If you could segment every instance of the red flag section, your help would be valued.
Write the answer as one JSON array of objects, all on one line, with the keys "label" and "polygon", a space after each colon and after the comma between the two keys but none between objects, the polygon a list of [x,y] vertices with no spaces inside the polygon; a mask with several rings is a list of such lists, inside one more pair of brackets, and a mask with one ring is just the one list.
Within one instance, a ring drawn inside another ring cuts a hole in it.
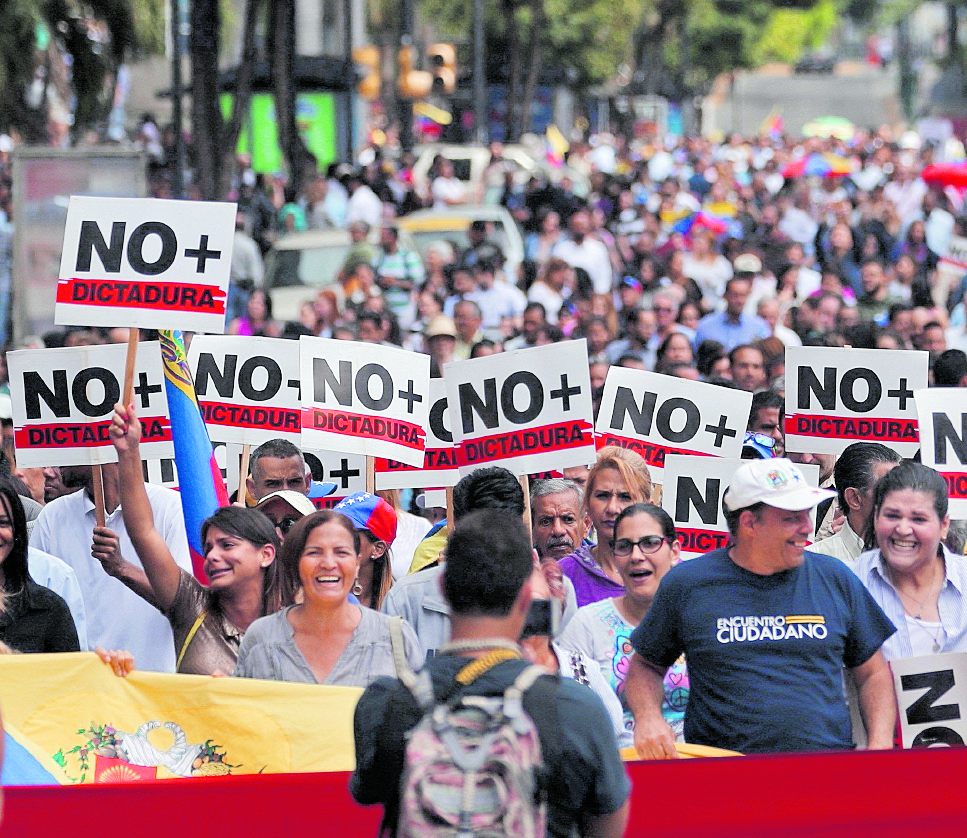
[{"label": "red flag section", "polygon": [[[670,833],[711,838],[883,838],[918,835],[934,838],[962,838],[967,817],[967,760],[963,748],[904,751],[760,756],[628,764],[633,791],[628,837]],[[252,775],[58,787],[17,787],[5,789],[3,836],[61,836],[68,833],[74,838],[102,838],[109,822],[141,838],[164,838],[208,832],[229,835],[289,835],[376,836],[381,808],[357,806],[349,797],[347,773]]]}]

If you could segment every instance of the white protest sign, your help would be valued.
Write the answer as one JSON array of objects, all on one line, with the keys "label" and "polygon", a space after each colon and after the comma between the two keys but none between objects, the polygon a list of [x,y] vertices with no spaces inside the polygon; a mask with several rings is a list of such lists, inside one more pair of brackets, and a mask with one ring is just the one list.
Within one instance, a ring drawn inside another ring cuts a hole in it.
[{"label": "white protest sign", "polygon": [[593,419],[586,341],[578,340],[520,350],[443,365],[454,440],[459,444],[458,461],[462,475],[482,466],[500,465],[517,474],[582,465],[594,460]]},{"label": "white protest sign", "polygon": [[392,347],[349,341],[304,337],[300,341],[301,400],[302,406],[302,447],[308,450],[330,450],[393,459],[417,467],[423,466],[429,403],[430,356]]},{"label": "white protest sign", "polygon": [[662,471],[666,455],[675,454],[739,458],[752,400],[752,393],[640,370],[612,367],[606,379],[596,426],[598,448],[615,444],[636,451],[645,459],[654,482],[663,483]]},{"label": "white protest sign", "polygon": [[[728,541],[728,530],[722,505],[722,498],[736,470],[746,461],[731,458],[699,457],[670,454],[665,457],[661,506],[672,518],[681,543],[681,557],[688,559],[725,546]],[[818,486],[820,468],[814,464],[798,464],[808,484],[814,487]]]},{"label": "white protest sign", "polygon": [[201,412],[212,440],[256,446],[270,439],[281,438],[299,445],[301,441],[299,354],[299,343],[293,340],[259,337],[197,336],[192,339],[188,352],[188,359]]},{"label": "white protest sign", "polygon": [[225,311],[234,238],[236,207],[235,203],[71,196],[68,210],[55,307],[56,325],[122,326],[222,333],[225,328]]},{"label": "white protest sign", "polygon": [[929,354],[921,351],[813,347],[788,347],[786,353],[785,447],[787,451],[828,454],[839,454],[851,443],[859,441],[876,441],[891,447],[904,457],[912,457],[920,446],[914,391],[927,386]]},{"label": "white protest sign", "polygon": [[336,484],[336,489],[332,494],[323,498],[312,498],[318,508],[330,508],[346,497],[356,493],[366,491],[366,456],[358,454],[349,454],[330,451],[305,451],[304,455],[313,475],[313,479]]},{"label": "white protest sign", "polygon": [[[220,442],[212,442],[215,460],[226,486],[231,487],[230,494],[238,486],[241,454],[242,445]],[[176,462],[174,458],[163,458],[159,459],[142,460],[142,471],[145,482],[176,490],[180,489]]]},{"label": "white protest sign", "polygon": [[[120,401],[125,372],[127,345],[117,344],[58,349],[33,349],[10,352],[7,357],[12,404],[14,435],[18,464],[24,467],[104,464],[118,461],[108,433],[115,404]],[[143,342],[138,344],[134,381],[134,403],[143,427],[141,451],[146,459],[173,457],[173,447],[159,343]]]},{"label": "white protest sign", "polygon": [[375,462],[376,489],[442,487],[454,486],[459,480],[460,475],[457,463],[457,450],[453,443],[452,427],[448,407],[445,380],[437,378],[430,380],[430,406],[428,418],[424,464],[422,469],[415,469],[397,461],[378,457]]},{"label": "white protest sign", "polygon": [[938,471],[947,483],[950,516],[956,519],[967,518],[967,388],[930,388],[915,391],[915,398],[918,416],[922,463]]},{"label": "white protest sign", "polygon": [[967,741],[967,653],[948,653],[890,660],[899,709],[902,746],[906,748],[963,746]]},{"label": "white protest sign", "polygon": [[[967,274],[967,238],[955,235],[951,237],[945,253],[940,256],[937,266],[937,276],[935,284],[934,298],[942,302],[946,301],[952,289],[958,287],[960,283]],[[937,288],[941,290],[937,297]]]}]

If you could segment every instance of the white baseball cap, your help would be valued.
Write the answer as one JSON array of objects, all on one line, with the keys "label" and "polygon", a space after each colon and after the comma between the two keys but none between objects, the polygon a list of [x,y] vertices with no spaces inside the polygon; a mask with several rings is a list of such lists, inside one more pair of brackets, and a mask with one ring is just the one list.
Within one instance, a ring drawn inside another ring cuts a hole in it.
[{"label": "white baseball cap", "polygon": [[263,497],[253,508],[260,510],[266,506],[269,501],[277,498],[283,501],[302,516],[310,515],[317,510],[311,500],[304,494],[291,490],[279,490]]},{"label": "white baseball cap", "polygon": [[784,458],[771,458],[746,461],[735,472],[723,500],[726,510],[733,512],[761,503],[788,511],[801,511],[813,508],[822,501],[836,496],[836,491],[809,487],[801,470],[789,460]]}]

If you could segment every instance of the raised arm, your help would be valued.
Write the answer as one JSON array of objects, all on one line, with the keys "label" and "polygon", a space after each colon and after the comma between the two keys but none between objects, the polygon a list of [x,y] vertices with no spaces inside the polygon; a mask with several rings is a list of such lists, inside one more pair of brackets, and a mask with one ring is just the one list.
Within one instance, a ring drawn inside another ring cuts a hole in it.
[{"label": "raised arm", "polygon": [[141,425],[131,404],[127,408],[117,403],[110,431],[111,439],[118,453],[119,465],[119,477],[122,499],[122,513],[126,530],[142,563],[159,609],[166,611],[174,601],[180,582],[180,570],[163,538],[155,527],[151,506],[144,484],[139,448]]}]

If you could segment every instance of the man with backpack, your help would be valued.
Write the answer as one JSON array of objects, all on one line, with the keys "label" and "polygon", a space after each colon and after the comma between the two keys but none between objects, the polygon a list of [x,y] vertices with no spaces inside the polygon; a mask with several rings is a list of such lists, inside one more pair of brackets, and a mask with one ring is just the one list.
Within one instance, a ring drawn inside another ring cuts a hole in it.
[{"label": "man with backpack", "polygon": [[441,586],[451,612],[451,638],[420,672],[402,681],[384,678],[369,686],[355,711],[356,768],[349,787],[358,803],[385,805],[384,826],[394,836],[570,836],[574,834],[615,837],[622,835],[627,822],[630,785],[618,753],[611,723],[599,699],[582,684],[546,674],[523,661],[519,642],[531,603],[532,547],[520,518],[505,511],[484,509],[461,518],[449,539]]}]

